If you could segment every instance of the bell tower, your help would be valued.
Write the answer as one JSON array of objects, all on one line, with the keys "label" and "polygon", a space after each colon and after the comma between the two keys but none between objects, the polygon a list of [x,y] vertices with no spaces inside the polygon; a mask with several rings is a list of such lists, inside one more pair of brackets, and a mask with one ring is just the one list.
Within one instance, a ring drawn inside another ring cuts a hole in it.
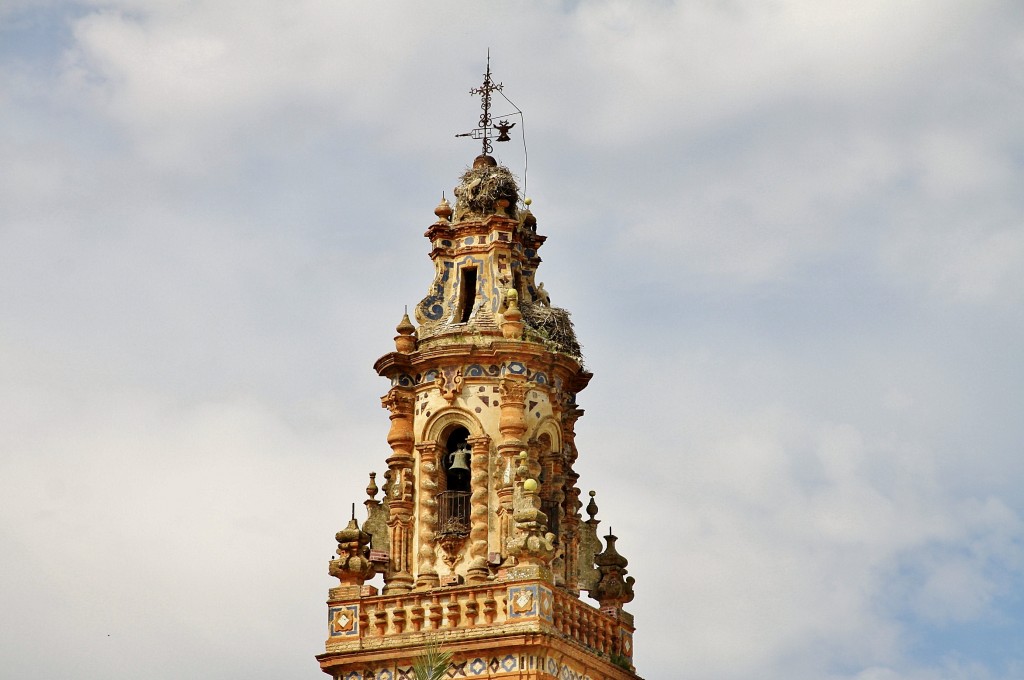
[{"label": "bell tower", "polygon": [[[479,127],[466,135],[482,140],[482,152],[458,180],[454,207],[443,198],[426,233],[435,274],[425,296],[414,308],[415,324],[406,313],[396,328],[395,348],[375,362],[374,369],[391,384],[382,402],[391,417],[382,487],[371,472],[363,526],[353,517],[337,535],[337,557],[330,561],[329,572],[341,582],[329,591],[326,651],[317,657],[323,671],[337,680],[415,680],[411,664],[432,644],[453,654],[445,677],[636,680],[632,657],[633,619],[622,607],[633,599],[633,581],[610,533],[602,547],[593,490],[583,514],[576,464],[575,424],[583,414],[575,399],[590,381],[568,312],[555,306],[536,276],[545,237],[539,234],[529,199],[521,199],[515,177],[490,155],[491,142],[507,140],[514,123],[490,121],[490,94],[502,88],[492,81],[488,64],[482,87],[471,91],[483,100]],[[380,574],[383,589],[366,582]]]}]

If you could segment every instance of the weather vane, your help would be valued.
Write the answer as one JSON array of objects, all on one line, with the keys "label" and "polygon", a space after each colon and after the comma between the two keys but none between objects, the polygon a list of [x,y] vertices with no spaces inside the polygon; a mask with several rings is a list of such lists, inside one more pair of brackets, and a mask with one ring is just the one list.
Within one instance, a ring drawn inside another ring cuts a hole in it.
[{"label": "weather vane", "polygon": [[470,89],[470,95],[480,95],[482,101],[481,106],[482,112],[479,119],[479,126],[470,132],[458,134],[455,137],[469,137],[482,140],[482,154],[490,154],[492,150],[491,138],[493,134],[492,130],[498,130],[498,135],[494,141],[503,142],[510,141],[509,130],[517,124],[502,119],[497,125],[493,125],[490,113],[491,103],[491,92],[501,92],[503,85],[492,81],[489,63],[489,51],[488,49],[487,64],[482,87]]}]

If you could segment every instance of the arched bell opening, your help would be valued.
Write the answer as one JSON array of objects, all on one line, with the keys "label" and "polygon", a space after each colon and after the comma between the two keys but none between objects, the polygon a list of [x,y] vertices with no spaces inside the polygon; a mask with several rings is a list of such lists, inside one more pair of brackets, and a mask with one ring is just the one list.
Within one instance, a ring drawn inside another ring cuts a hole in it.
[{"label": "arched bell opening", "polygon": [[455,425],[445,431],[441,439],[442,447],[441,467],[443,472],[443,488],[438,495],[438,535],[468,536],[469,528],[471,486],[470,471],[472,450],[468,442],[470,432],[465,426]]},{"label": "arched bell opening", "polygon": [[445,472],[446,490],[470,492],[470,471],[471,449],[468,443],[469,431],[464,426],[454,426],[445,438],[443,468]]}]

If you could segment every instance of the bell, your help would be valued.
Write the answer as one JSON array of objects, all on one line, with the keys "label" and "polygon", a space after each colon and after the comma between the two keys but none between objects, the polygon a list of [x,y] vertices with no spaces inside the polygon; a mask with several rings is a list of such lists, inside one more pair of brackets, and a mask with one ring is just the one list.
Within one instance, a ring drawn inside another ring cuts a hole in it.
[{"label": "bell", "polygon": [[450,459],[449,472],[456,474],[464,474],[468,476],[469,472],[469,459],[471,452],[468,447],[454,451],[450,455]]},{"label": "bell", "polygon": [[470,450],[467,446],[449,454],[449,465],[447,473],[447,487],[449,491],[470,491],[470,473],[469,464]]}]

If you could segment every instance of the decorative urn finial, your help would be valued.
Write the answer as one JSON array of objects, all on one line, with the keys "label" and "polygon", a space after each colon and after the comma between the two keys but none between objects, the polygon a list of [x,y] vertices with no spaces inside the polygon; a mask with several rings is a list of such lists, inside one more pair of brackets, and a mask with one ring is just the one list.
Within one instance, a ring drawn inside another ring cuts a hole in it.
[{"label": "decorative urn finial", "polygon": [[370,535],[361,530],[354,516],[349,522],[347,526],[336,534],[338,545],[336,552],[338,557],[330,561],[329,573],[340,580],[342,586],[361,586],[374,572],[374,566],[368,559],[368,545],[371,539]]},{"label": "decorative urn finial", "polygon": [[443,224],[450,222],[453,212],[453,208],[444,195],[442,195],[442,200],[435,209],[434,213],[438,218],[438,223]]},{"label": "decorative urn finial", "polygon": [[589,593],[599,602],[602,607],[613,607],[620,608],[624,604],[630,602],[634,598],[633,586],[635,579],[631,576],[626,577],[628,560],[617,552],[615,545],[617,537],[613,535],[609,528],[609,534],[605,537],[607,546],[605,550],[594,557],[594,561],[600,573],[600,578],[595,588]]},{"label": "decorative urn finial", "polygon": [[396,329],[398,335],[394,337],[397,352],[408,353],[413,352],[416,348],[416,328],[412,323],[406,311]]},{"label": "decorative urn finial", "polygon": [[519,294],[514,288],[510,288],[505,291],[505,310],[502,315],[501,330],[504,338],[512,340],[518,340],[522,338],[524,326],[523,316],[519,306]]}]

